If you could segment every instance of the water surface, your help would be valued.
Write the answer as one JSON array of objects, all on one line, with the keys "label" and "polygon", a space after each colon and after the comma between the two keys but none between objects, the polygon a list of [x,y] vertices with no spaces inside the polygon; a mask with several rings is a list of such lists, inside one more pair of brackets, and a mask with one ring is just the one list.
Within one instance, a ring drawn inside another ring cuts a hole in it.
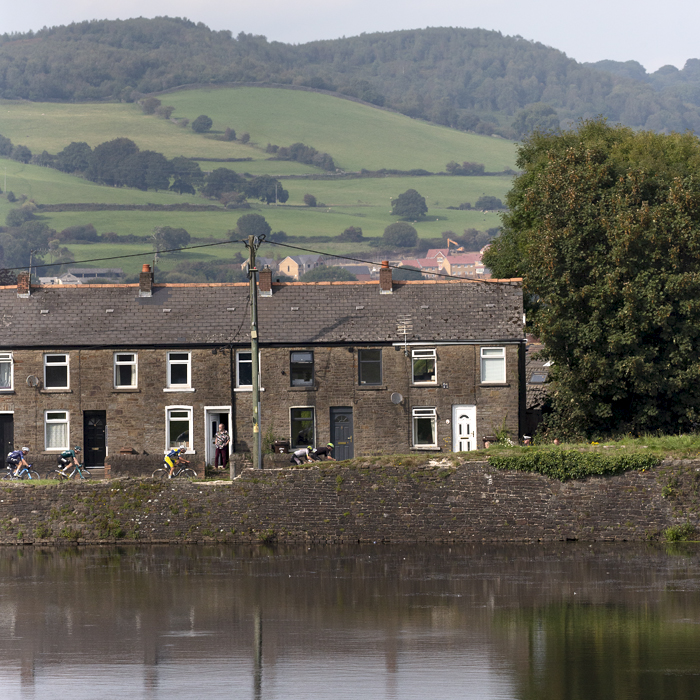
[{"label": "water surface", "polygon": [[641,545],[568,545],[391,546],[290,548],[234,547],[0,548],[0,700],[29,699],[48,700],[224,698],[277,700],[382,698],[497,699],[509,700],[700,699],[700,550],[691,547],[671,549]]}]

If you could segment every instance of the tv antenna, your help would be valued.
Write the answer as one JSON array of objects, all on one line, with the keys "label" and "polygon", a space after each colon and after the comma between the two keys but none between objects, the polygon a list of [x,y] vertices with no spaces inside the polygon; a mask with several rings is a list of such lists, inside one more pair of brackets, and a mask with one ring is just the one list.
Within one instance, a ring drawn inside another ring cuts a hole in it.
[{"label": "tv antenna", "polygon": [[398,316],[397,323],[397,331],[398,335],[403,336],[404,342],[404,355],[408,358],[407,343],[408,334],[413,332],[412,318],[410,314]]}]

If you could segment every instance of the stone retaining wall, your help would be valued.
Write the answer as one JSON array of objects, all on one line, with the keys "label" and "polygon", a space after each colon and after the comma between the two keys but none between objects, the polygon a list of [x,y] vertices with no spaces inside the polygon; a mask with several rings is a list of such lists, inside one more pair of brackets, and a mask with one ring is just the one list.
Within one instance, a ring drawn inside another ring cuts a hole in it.
[{"label": "stone retaining wall", "polygon": [[127,477],[109,481],[45,485],[12,482],[0,484],[0,543],[191,542],[209,541],[244,542],[385,542],[554,541],[572,539],[591,541],[641,540],[658,537],[664,528],[689,521],[697,524],[697,492],[700,463],[673,463],[648,471],[562,483],[539,475],[497,470],[484,463],[467,463],[454,469],[446,463],[414,468],[369,466],[358,469],[326,462],[301,469],[282,469],[258,472],[248,469],[232,482],[193,482],[177,480],[165,483]]}]

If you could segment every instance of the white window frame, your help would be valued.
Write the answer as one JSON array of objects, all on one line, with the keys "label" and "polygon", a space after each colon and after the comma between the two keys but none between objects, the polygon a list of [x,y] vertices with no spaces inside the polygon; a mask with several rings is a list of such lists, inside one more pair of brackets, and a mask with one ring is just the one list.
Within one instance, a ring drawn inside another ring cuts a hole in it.
[{"label": "white window frame", "polygon": [[[44,389],[63,391],[70,389],[70,357],[69,353],[47,353],[43,355],[44,381]],[[50,366],[55,367],[66,366],[66,382],[65,386],[48,386],[46,381],[47,369],[47,358],[52,357],[58,357],[61,356],[65,358],[65,362],[56,362],[48,363]]]},{"label": "white window frame", "polygon": [[[437,409],[434,407],[414,407],[412,410],[412,445],[414,449],[434,449],[438,447],[437,426]],[[422,420],[427,419],[431,420],[433,437],[433,442],[429,444],[417,443],[417,427],[416,420]]]},{"label": "white window frame", "polygon": [[[164,455],[173,448],[170,444],[169,438],[171,414],[172,411],[183,411],[187,413],[186,419],[189,425],[188,431],[189,439],[189,445],[186,445],[186,454],[195,454],[193,443],[193,432],[194,428],[193,413],[193,407],[184,405],[173,405],[165,407],[165,446]],[[183,417],[177,417],[178,420],[183,420]]]},{"label": "white window frame", "polygon": [[10,367],[9,376],[10,381],[8,387],[0,387],[0,393],[5,392],[14,391],[14,369],[13,352],[2,352],[0,355],[0,364],[5,363],[9,363]]},{"label": "white window frame", "polygon": [[[250,350],[236,350],[236,389],[243,391],[252,391],[252,351]],[[251,372],[250,370],[251,380],[251,384],[242,384],[240,381],[240,374],[239,370],[241,362],[240,355],[245,353],[250,356],[250,360],[241,361],[245,364],[250,364]]]},{"label": "white window frame", "polygon": [[[133,389],[138,388],[138,354],[134,352],[114,352],[114,389]],[[134,383],[127,385],[118,383],[118,366],[133,366],[133,373]],[[133,357],[133,361],[121,361],[117,359],[121,355],[130,355]]]},{"label": "white window frame", "polygon": [[[193,392],[192,383],[192,379],[191,352],[187,351],[169,351],[166,355],[166,385],[165,392]],[[174,365],[186,365],[187,371],[187,384],[173,384],[171,380],[172,376],[171,372]],[[187,360],[172,360],[170,355],[187,355]]]},{"label": "white window frame", "polygon": [[[70,448],[70,412],[66,410],[44,410],[44,450],[50,452],[61,452]],[[48,432],[47,428],[49,424],[53,425],[60,424],[66,424],[65,444],[58,447],[48,447]],[[49,418],[49,414],[58,414],[63,413],[65,417],[61,419],[55,418]]]},{"label": "white window frame", "polygon": [[[416,348],[412,349],[411,368],[411,380],[413,385],[433,385],[437,384],[437,356],[436,349]],[[415,377],[415,360],[421,360],[430,359],[432,358],[434,362],[434,373],[432,379],[427,381],[417,381]]]},{"label": "white window frame", "polygon": [[[506,384],[506,349],[504,346],[496,347],[489,346],[480,348],[480,375],[482,384]],[[495,360],[498,360],[500,364],[500,371],[497,378],[485,379],[487,362],[493,367],[495,367]]]}]

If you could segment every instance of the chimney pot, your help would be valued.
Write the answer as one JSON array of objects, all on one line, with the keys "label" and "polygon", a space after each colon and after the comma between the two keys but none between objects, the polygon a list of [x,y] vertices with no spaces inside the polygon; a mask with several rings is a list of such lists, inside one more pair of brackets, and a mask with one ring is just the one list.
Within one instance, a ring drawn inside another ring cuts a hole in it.
[{"label": "chimney pot", "polygon": [[380,294],[393,294],[393,284],[392,271],[389,266],[389,262],[385,260],[386,261],[382,261],[382,265],[379,272]]},{"label": "chimney pot", "polygon": [[142,266],[142,272],[150,272],[151,270],[150,265],[146,263],[145,262]]}]

